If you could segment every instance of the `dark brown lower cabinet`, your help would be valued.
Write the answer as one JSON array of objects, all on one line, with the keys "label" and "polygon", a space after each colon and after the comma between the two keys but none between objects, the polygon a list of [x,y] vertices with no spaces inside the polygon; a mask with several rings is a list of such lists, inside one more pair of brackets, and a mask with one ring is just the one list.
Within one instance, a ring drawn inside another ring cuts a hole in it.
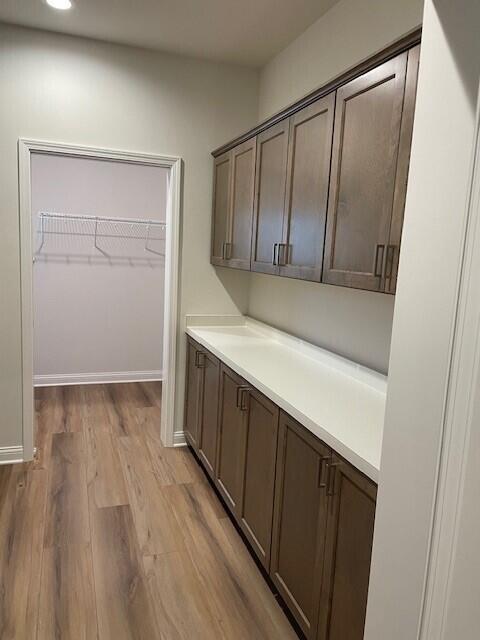
[{"label": "dark brown lower cabinet", "polygon": [[270,562],[271,540],[279,411],[277,406],[227,367],[221,364],[220,386],[219,427],[216,484],[260,561],[268,572]]},{"label": "dark brown lower cabinet", "polygon": [[186,390],[185,415],[185,434],[187,441],[194,449],[201,459],[209,475],[213,478],[216,456],[218,417],[218,401],[220,364],[218,359],[190,338],[187,338]]},{"label": "dark brown lower cabinet", "polygon": [[199,410],[200,376],[198,364],[199,358],[200,346],[188,336],[187,341],[186,374],[185,405],[184,420],[184,432],[188,443],[195,449],[197,449],[198,415]]},{"label": "dark brown lower cabinet", "polygon": [[214,482],[261,563],[269,574],[279,593],[308,640],[363,640],[376,504],[376,485],[316,437],[214,356],[189,337],[187,353],[185,436]]},{"label": "dark brown lower cabinet", "polygon": [[216,457],[218,418],[218,406],[219,386],[220,364],[218,359],[207,351],[203,351],[199,359],[200,375],[200,382],[198,430],[198,454],[204,463],[209,474],[213,479]]},{"label": "dark brown lower cabinet", "polygon": [[273,541],[270,576],[306,637],[313,638],[316,631],[321,590],[321,582],[327,520],[327,498],[325,488],[326,463],[330,460],[331,450],[287,415],[281,412],[278,446]]},{"label": "dark brown lower cabinet", "polygon": [[331,472],[329,480],[329,511],[327,529],[325,562],[317,640],[363,640],[368,591],[377,489],[375,484],[338,456],[334,455],[332,461]]},{"label": "dark brown lower cabinet", "polygon": [[238,514],[240,526],[267,572],[270,565],[270,558],[276,462],[279,413],[278,407],[271,401],[254,389],[244,392],[244,400],[240,410],[246,411],[245,422],[244,460],[242,472],[242,488]]},{"label": "dark brown lower cabinet", "polygon": [[217,461],[216,468],[216,485],[231,510],[236,514],[242,493],[243,473],[242,475],[245,429],[244,425],[246,412],[240,407],[245,405],[245,396],[248,386],[242,378],[222,364],[220,371],[220,390]]}]

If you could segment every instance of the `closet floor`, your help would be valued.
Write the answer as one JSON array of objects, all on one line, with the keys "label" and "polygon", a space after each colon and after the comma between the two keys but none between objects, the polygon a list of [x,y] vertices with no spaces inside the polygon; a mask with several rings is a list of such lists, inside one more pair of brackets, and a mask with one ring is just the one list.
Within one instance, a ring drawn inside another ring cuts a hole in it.
[{"label": "closet floor", "polygon": [[276,640],[297,638],[199,467],[187,449],[163,449],[159,437],[161,387],[159,383],[121,384],[39,388],[35,394],[37,425],[37,457],[32,463],[0,467],[0,640],[141,639],[184,640]]}]

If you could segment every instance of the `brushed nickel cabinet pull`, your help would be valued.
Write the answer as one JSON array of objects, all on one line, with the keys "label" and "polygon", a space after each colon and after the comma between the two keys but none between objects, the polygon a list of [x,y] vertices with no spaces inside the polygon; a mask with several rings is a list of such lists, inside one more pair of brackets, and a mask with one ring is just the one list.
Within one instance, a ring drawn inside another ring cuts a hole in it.
[{"label": "brushed nickel cabinet pull", "polygon": [[224,259],[229,260],[231,259],[231,255],[232,243],[226,242],[224,244]]},{"label": "brushed nickel cabinet pull", "polygon": [[243,387],[241,388],[240,397],[240,410],[242,411],[246,411],[248,407],[246,400],[248,397],[249,392],[251,391],[250,387]]},{"label": "brushed nickel cabinet pull", "polygon": [[196,351],[195,358],[195,366],[198,368],[204,368],[205,366],[205,359],[206,355],[205,353],[200,351]]},{"label": "brushed nickel cabinet pull", "polygon": [[242,411],[246,410],[246,407],[244,403],[244,397],[243,392],[248,391],[250,391],[250,387],[242,385],[238,385],[240,386],[237,386],[236,395],[236,407]]},{"label": "brushed nickel cabinet pull", "polygon": [[328,463],[331,459],[330,456],[321,456],[318,461],[318,471],[317,484],[318,488],[326,488],[327,484],[326,482],[322,482],[324,463]]},{"label": "brushed nickel cabinet pull", "polygon": [[335,474],[336,468],[342,463],[336,462],[331,462],[326,466],[328,466],[327,485],[327,496],[334,496],[335,486]]},{"label": "brushed nickel cabinet pull", "polygon": [[393,265],[395,253],[396,245],[389,244],[387,247],[386,261],[385,270],[385,279],[391,279],[393,271]]},{"label": "brushed nickel cabinet pull", "polygon": [[289,246],[285,243],[280,243],[278,246],[278,265],[281,266],[286,266],[287,262],[287,251]]},{"label": "brushed nickel cabinet pull", "polygon": [[273,246],[273,250],[272,263],[273,265],[277,265],[277,255],[278,243],[275,243]]},{"label": "brushed nickel cabinet pull", "polygon": [[[375,248],[374,267],[374,276],[378,277],[382,277],[384,252],[385,248],[385,244],[376,244]],[[379,266],[380,249],[381,251],[380,265]]]}]

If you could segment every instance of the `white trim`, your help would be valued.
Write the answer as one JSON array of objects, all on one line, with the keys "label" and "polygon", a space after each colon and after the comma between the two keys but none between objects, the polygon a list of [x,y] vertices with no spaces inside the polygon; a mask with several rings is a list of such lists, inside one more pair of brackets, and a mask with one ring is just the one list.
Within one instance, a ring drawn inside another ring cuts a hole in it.
[{"label": "white trim", "polygon": [[24,455],[22,446],[13,446],[9,447],[0,447],[0,465],[19,463],[23,462],[23,457]]},{"label": "white trim", "polygon": [[186,446],[186,441],[184,431],[175,431],[173,435],[173,446],[176,447]]},{"label": "white trim", "polygon": [[163,381],[163,375],[161,370],[155,370],[151,371],[136,371],[83,373],[75,374],[34,375],[34,387],[53,386],[63,386],[83,384],[97,384],[137,382],[156,381]]},{"label": "white trim", "polygon": [[169,178],[169,184],[166,220],[167,224],[166,234],[165,293],[164,324],[171,329],[164,331],[163,350],[163,367],[164,377],[162,393],[161,422],[161,440],[165,446],[174,446],[175,383],[178,319],[180,244],[180,218],[181,196],[182,164],[180,160],[172,166]]},{"label": "white trim", "polygon": [[159,166],[170,169],[167,209],[166,259],[165,270],[164,348],[163,365],[164,378],[162,396],[161,439],[166,446],[174,446],[174,407],[176,372],[176,349],[178,326],[178,298],[181,189],[182,158],[178,157],[115,150],[26,139],[18,139],[19,163],[20,248],[21,258],[21,318],[22,340],[22,419],[24,460],[33,459],[34,431],[33,373],[33,325],[32,264],[33,254],[31,220],[31,189],[30,166],[32,153],[45,153],[94,158]]},{"label": "white trim", "polygon": [[27,143],[19,141],[19,199],[20,221],[20,249],[21,325],[22,347],[22,433],[23,455],[27,461],[33,459],[34,445],[34,418],[33,373],[33,273],[32,264],[33,256],[32,235],[31,202],[30,149]]},{"label": "white trim", "polygon": [[447,392],[442,444],[429,559],[426,574],[426,586],[419,635],[419,640],[444,639],[445,635],[445,617],[449,608],[450,594],[449,588],[457,549],[462,499],[467,459],[469,454],[469,437],[472,428],[476,428],[475,406],[478,401],[478,390],[480,363],[480,140],[480,110],[477,111],[475,149],[468,208],[465,251],[463,259],[458,307],[452,353],[452,363]]}]

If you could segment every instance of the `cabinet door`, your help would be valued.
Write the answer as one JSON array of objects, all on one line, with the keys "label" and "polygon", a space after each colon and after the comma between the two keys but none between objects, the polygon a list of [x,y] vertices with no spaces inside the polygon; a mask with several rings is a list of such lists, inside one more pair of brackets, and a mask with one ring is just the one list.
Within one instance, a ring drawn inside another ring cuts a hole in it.
[{"label": "cabinet door", "polygon": [[218,444],[216,476],[216,484],[230,509],[237,514],[239,501],[241,497],[242,474],[244,443],[244,431],[245,411],[240,410],[240,391],[247,386],[244,380],[222,364],[220,371],[220,391]]},{"label": "cabinet door", "polygon": [[229,267],[250,270],[251,248],[255,178],[256,137],[234,148],[231,152],[232,189],[229,238],[226,249],[226,255]]},{"label": "cabinet door", "polygon": [[272,528],[275,476],[275,467],[277,452],[277,442],[279,415],[279,410],[276,405],[256,390],[250,389],[241,392],[240,401],[240,409],[246,412],[246,421],[242,489],[239,513],[240,525],[265,569],[269,570]]},{"label": "cabinet door", "polygon": [[231,157],[230,151],[214,159],[213,211],[212,217],[211,264],[225,266],[226,262],[226,246],[229,227],[229,217],[231,194]]},{"label": "cabinet door", "polygon": [[202,351],[200,358],[201,373],[200,392],[199,426],[198,441],[198,453],[203,462],[208,473],[213,479],[216,457],[217,436],[218,424],[218,407],[219,385],[220,364],[218,359],[207,351]]},{"label": "cabinet door", "polygon": [[257,162],[255,194],[254,221],[252,239],[252,260],[251,267],[252,271],[274,274],[278,274],[278,260],[279,246],[282,242],[284,213],[289,121],[285,120],[271,127],[257,136]]},{"label": "cabinet door", "polygon": [[281,412],[278,448],[273,539],[270,575],[294,617],[309,640],[314,637],[317,627],[326,526],[327,506],[325,483],[325,466],[331,455],[330,450],[287,415]]},{"label": "cabinet door", "polygon": [[327,283],[379,291],[384,291],[385,258],[391,223],[405,84],[407,53],[404,53],[346,84],[337,91],[332,162],[324,266],[322,281]]},{"label": "cabinet door", "polygon": [[392,221],[390,231],[389,243],[386,250],[385,279],[385,292],[394,294],[396,290],[400,245],[403,226],[405,203],[411,146],[417,85],[420,45],[408,50],[407,71],[400,140],[395,186]]},{"label": "cabinet door", "polygon": [[200,370],[198,366],[199,352],[198,346],[191,338],[187,337],[186,379],[184,430],[187,441],[196,451],[198,447],[198,421],[200,394]]},{"label": "cabinet door", "polygon": [[364,630],[374,526],[376,493],[376,485],[349,464],[338,457],[334,456],[328,479],[329,509],[324,575],[322,590],[318,636],[318,640],[363,640]]},{"label": "cabinet door", "polygon": [[335,97],[333,93],[300,111],[291,117],[290,124],[287,179],[286,205],[283,243],[279,254],[280,275],[316,281],[320,281],[322,269],[331,156]]}]

